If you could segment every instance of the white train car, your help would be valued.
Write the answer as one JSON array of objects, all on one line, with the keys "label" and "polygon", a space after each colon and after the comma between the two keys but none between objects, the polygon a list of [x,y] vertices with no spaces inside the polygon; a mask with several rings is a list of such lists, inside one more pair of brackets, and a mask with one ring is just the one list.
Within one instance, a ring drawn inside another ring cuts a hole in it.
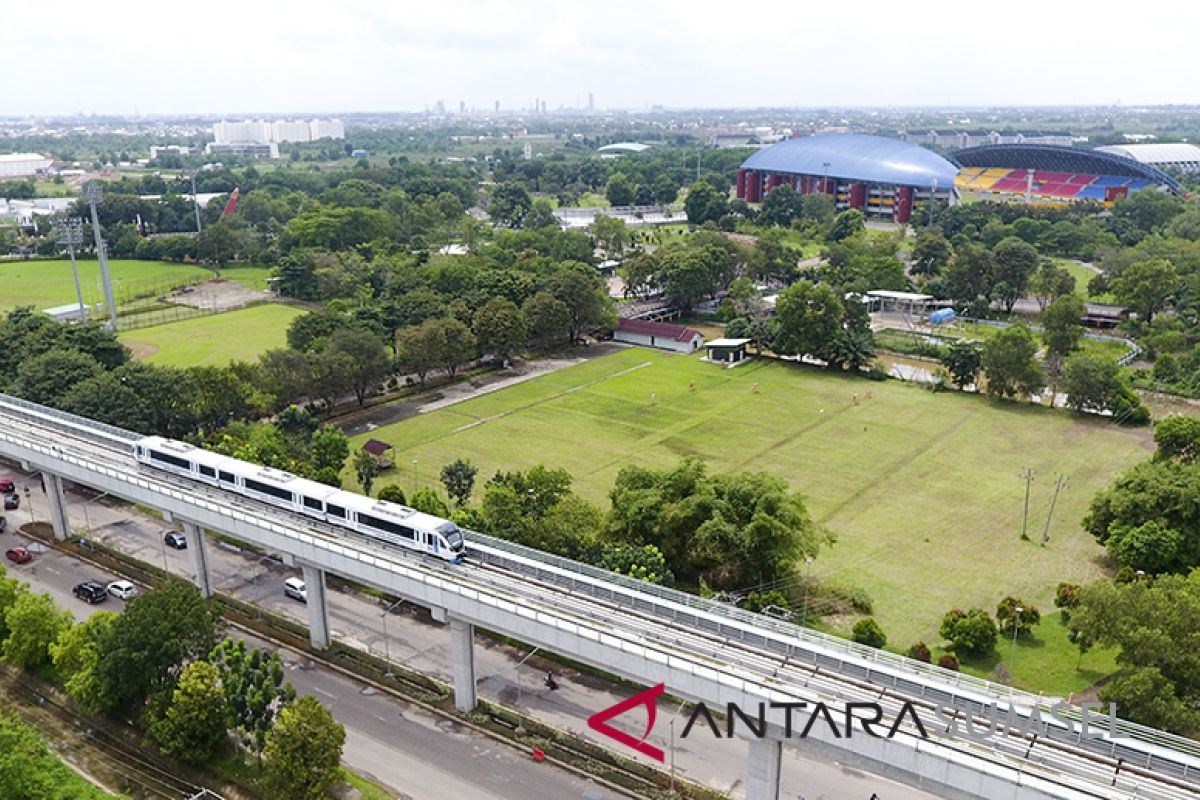
[{"label": "white train car", "polygon": [[334,525],[356,531],[390,544],[426,553],[457,564],[465,556],[465,543],[461,530],[453,522],[400,505],[376,500],[303,478],[284,471],[260,466],[208,451],[187,443],[155,436],[139,439],[134,445],[134,458],[143,465],[170,472],[252,498],[323,520]]}]

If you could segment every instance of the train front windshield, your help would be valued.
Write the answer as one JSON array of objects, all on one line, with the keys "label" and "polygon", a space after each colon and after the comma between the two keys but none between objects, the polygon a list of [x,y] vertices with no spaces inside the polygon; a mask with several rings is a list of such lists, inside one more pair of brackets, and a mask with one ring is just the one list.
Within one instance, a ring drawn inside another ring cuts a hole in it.
[{"label": "train front windshield", "polygon": [[456,551],[463,549],[463,538],[460,529],[453,523],[445,523],[437,528],[438,532],[444,536],[450,549]]}]

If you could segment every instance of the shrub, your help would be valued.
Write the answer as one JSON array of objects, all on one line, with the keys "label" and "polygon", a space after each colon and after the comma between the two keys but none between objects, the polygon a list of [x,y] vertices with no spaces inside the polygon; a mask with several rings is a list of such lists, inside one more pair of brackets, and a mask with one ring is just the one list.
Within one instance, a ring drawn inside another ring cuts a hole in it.
[{"label": "shrub", "polygon": [[959,660],[953,653],[948,653],[941,656],[938,661],[938,666],[948,670],[959,671],[960,667]]},{"label": "shrub", "polygon": [[997,628],[991,617],[981,609],[976,608],[965,612],[955,609],[947,613],[943,619],[940,629],[940,635],[952,643],[957,650],[962,650],[972,654],[984,654],[994,647],[997,637]]},{"label": "shrub", "polygon": [[926,663],[931,663],[932,652],[924,642],[917,642],[910,647],[906,654],[909,658]]},{"label": "shrub", "polygon": [[876,648],[881,648],[886,645],[887,637],[877,622],[870,616],[857,622],[854,626],[852,632],[852,637],[855,642]]},{"label": "shrub", "polygon": [[[1034,605],[1008,595],[996,608],[996,618],[1001,632],[1010,635],[1015,631],[1022,635],[1029,633],[1033,626],[1040,622],[1040,612]],[[1022,609],[1018,614],[1017,608]]]}]

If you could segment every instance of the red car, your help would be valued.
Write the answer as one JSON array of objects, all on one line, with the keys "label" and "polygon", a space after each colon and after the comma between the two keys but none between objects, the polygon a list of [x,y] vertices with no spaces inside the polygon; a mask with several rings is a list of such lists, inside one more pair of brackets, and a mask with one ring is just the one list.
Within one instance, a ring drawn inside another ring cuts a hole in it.
[{"label": "red car", "polygon": [[6,558],[17,564],[23,564],[32,560],[32,555],[24,546],[20,546],[8,549],[5,553]]},{"label": "red car", "polygon": [[15,493],[15,486],[13,480],[7,477],[0,478],[0,494]]}]

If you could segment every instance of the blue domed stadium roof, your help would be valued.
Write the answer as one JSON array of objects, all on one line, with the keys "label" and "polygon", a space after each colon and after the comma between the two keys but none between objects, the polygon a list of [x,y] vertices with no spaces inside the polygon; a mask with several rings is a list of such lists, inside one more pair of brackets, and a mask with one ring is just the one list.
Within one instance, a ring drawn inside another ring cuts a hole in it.
[{"label": "blue domed stadium roof", "polygon": [[765,173],[801,174],[875,183],[900,185],[930,190],[934,179],[940,189],[952,189],[959,167],[949,160],[927,149],[894,139],[858,134],[828,134],[788,139],[753,154],[742,163],[742,168]]}]

